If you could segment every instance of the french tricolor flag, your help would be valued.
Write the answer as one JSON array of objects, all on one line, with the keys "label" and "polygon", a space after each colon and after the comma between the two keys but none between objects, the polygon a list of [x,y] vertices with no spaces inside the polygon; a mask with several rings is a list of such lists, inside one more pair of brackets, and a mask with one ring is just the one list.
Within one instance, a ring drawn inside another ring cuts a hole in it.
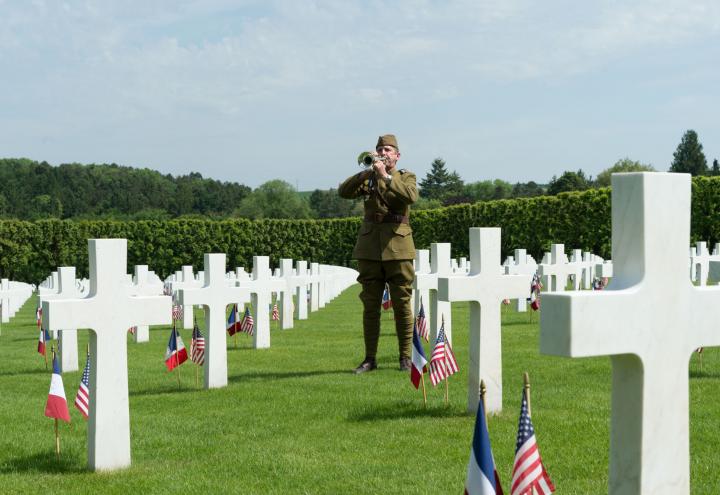
[{"label": "french tricolor flag", "polygon": [[168,345],[166,349],[165,360],[166,366],[170,372],[176,367],[187,361],[188,357],[187,351],[181,337],[174,326],[173,327],[171,335]]},{"label": "french tricolor flag", "polygon": [[492,453],[482,400],[481,400],[478,408],[469,463],[468,463],[466,483],[465,484],[465,495],[502,495],[503,493],[498,475],[496,469]]},{"label": "french tricolor flag", "polygon": [[70,417],[59,367],[55,354],[53,357],[53,370],[48,398],[45,409],[45,416],[70,422]]},{"label": "french tricolor flag", "polygon": [[427,360],[417,330],[417,326],[413,325],[413,341],[411,358],[412,364],[410,377],[412,382],[416,389],[418,388],[422,378],[422,376],[426,371]]}]

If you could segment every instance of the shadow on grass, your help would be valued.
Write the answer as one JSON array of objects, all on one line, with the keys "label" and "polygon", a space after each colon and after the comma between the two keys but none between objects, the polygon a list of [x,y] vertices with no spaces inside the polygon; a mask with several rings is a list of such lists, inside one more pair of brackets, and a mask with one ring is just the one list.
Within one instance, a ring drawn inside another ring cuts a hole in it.
[{"label": "shadow on grass", "polygon": [[720,378],[720,371],[710,371],[691,369],[689,373],[689,378]]},{"label": "shadow on grass", "polygon": [[536,318],[532,323],[529,319],[526,321],[519,320],[511,321],[506,321],[502,323],[503,328],[504,327],[509,326],[517,326],[522,325],[526,326],[528,325],[537,324],[538,322]]},{"label": "shadow on grass", "polygon": [[274,380],[300,378],[317,376],[332,375],[348,375],[352,374],[352,370],[348,369],[349,370],[323,370],[305,371],[283,372],[252,372],[229,376],[228,379],[229,382],[238,382],[248,380]]},{"label": "shadow on grass", "polygon": [[23,375],[46,374],[50,374],[52,370],[48,369],[47,370],[43,367],[39,368],[20,370],[14,370],[6,372],[0,372],[0,376],[17,376]]},{"label": "shadow on grass", "polygon": [[353,412],[347,416],[348,421],[357,422],[362,422],[392,420],[408,418],[437,417],[447,418],[452,417],[464,417],[469,415],[464,410],[451,406],[447,407],[444,405],[431,405],[425,408],[420,397],[416,403],[400,402]]},{"label": "shadow on grass", "polygon": [[177,386],[172,387],[166,386],[128,392],[130,396],[141,396],[164,395],[171,395],[198,392],[204,390],[203,383],[200,379],[200,386],[196,388],[194,378],[191,379],[189,379],[178,388]]},{"label": "shadow on grass", "polygon": [[53,450],[27,456],[10,459],[6,462],[0,464],[0,473],[6,474],[15,473],[62,473],[73,474],[89,472],[86,466],[81,466],[74,462],[69,458],[62,457],[58,460]]}]

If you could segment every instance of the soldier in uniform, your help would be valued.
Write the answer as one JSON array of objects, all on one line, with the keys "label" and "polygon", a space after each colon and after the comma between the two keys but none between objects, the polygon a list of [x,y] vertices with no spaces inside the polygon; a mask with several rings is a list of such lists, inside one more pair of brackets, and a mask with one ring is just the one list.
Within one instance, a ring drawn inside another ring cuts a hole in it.
[{"label": "soldier in uniform", "polygon": [[413,324],[411,297],[414,274],[413,262],[415,251],[409,220],[410,205],[417,200],[416,176],[407,170],[395,168],[400,155],[395,135],[383,135],[378,138],[372,167],[348,178],[339,187],[339,196],[350,199],[364,197],[364,218],[352,256],[358,260],[359,275],[357,279],[362,285],[360,296],[364,308],[363,317],[363,329],[365,345],[365,357],[361,364],[355,369],[355,373],[363,373],[377,368],[376,358],[380,329],[381,302],[386,282],[389,286],[399,346],[400,370],[409,370],[411,365],[411,347]]}]

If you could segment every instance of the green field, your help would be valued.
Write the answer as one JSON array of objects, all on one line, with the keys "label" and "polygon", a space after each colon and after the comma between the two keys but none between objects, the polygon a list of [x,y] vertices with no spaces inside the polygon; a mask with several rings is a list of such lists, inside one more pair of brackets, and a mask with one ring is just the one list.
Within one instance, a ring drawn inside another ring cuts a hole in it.
[{"label": "green field", "polygon": [[[130,406],[133,467],[118,472],[99,474],[86,470],[86,423],[71,405],[72,425],[61,424],[62,458],[57,462],[54,452],[53,421],[43,415],[50,379],[42,357],[36,353],[35,298],[30,300],[0,335],[0,493],[94,493],[403,494],[458,494],[462,492],[475,417],[466,413],[468,304],[453,305],[453,338],[461,372],[450,380],[450,407],[444,407],[442,388],[428,390],[429,408],[423,408],[422,395],[411,386],[407,374],[397,371],[397,344],[389,312],[384,315],[378,370],[358,377],[349,372],[363,357],[357,284],[305,321],[296,321],[294,330],[272,330],[272,348],[254,351],[247,336],[228,340],[229,387],[205,392],[195,386],[195,365],[189,362],[180,367],[181,388],[174,373],[166,372],[163,359],[169,328],[152,327],[150,344],[134,344],[128,336]],[[569,359],[538,355],[538,317],[503,308],[504,412],[488,420],[497,469],[508,492],[524,371],[531,375],[533,420],[543,459],[559,494],[606,494],[609,433],[610,365],[609,358]],[[720,458],[715,450],[720,443],[720,406],[716,399],[720,391],[720,352],[706,348],[702,373],[696,355],[690,361],[692,490],[695,495],[720,493]],[[80,378],[80,371],[63,375],[68,402],[72,404]],[[79,331],[80,348],[84,350],[88,332]],[[190,330],[182,334],[189,346]]]}]

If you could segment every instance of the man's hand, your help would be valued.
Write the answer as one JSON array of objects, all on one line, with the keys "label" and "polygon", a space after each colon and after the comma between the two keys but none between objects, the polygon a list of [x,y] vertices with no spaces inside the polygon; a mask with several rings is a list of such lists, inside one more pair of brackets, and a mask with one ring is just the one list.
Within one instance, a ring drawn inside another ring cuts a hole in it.
[{"label": "man's hand", "polygon": [[371,153],[375,159],[374,164],[373,162],[372,168],[375,172],[376,177],[379,179],[385,178],[388,174],[386,169],[386,165],[384,160],[380,159],[380,156],[375,152]]}]

